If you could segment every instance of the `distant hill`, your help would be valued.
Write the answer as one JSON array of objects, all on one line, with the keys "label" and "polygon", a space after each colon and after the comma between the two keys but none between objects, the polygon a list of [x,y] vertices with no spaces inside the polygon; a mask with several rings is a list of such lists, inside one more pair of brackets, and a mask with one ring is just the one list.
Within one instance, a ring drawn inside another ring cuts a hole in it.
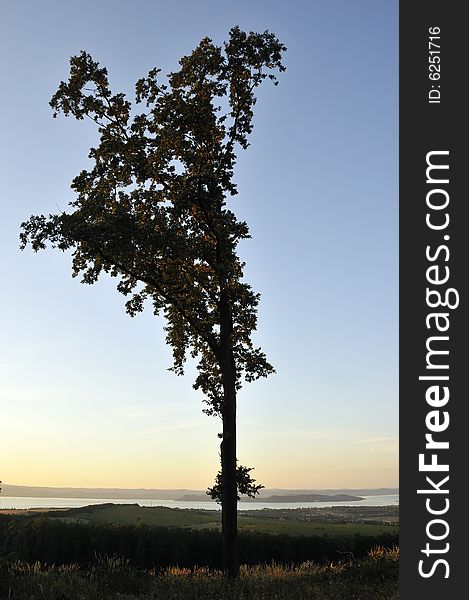
[{"label": "distant hill", "polygon": [[[73,498],[96,499],[111,499],[148,500],[152,499],[165,500],[174,500],[182,494],[194,492],[192,490],[183,488],[171,490],[165,489],[132,489],[110,488],[80,488],[58,487],[45,487],[27,486],[8,484],[2,484],[2,496],[21,497],[54,498]],[[198,489],[195,493],[202,493]]]},{"label": "distant hill", "polygon": [[[48,487],[26,486],[3,483],[1,495],[15,497],[68,498],[103,499],[156,500],[193,501],[209,501],[210,499],[203,490],[177,489],[134,489],[112,488],[92,488]],[[268,498],[288,496],[289,500],[268,500],[275,502],[293,502],[292,497],[310,495],[328,496],[327,501],[331,501],[331,496],[350,495],[346,501],[352,501],[350,497],[398,494],[399,488],[363,489],[295,489],[271,488],[261,490],[257,500],[265,502]],[[301,497],[301,501],[308,501]]]}]

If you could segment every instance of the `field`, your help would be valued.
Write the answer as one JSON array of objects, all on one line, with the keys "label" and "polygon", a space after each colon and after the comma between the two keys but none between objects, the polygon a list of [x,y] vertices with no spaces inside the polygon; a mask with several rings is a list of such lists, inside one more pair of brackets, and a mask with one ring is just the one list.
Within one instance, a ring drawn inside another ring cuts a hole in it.
[{"label": "field", "polygon": [[[398,507],[329,507],[327,508],[242,510],[238,514],[238,526],[240,532],[254,532],[275,534],[300,535],[378,535],[384,533],[396,534],[398,530]],[[195,529],[210,529],[219,530],[221,526],[220,511],[214,510],[177,509],[162,507],[142,507],[137,504],[122,505],[114,504],[98,505],[47,513],[45,517],[72,523],[100,523],[126,525],[146,525],[152,527],[181,527]]]},{"label": "field", "polygon": [[241,578],[228,582],[220,573],[220,512],[212,511],[105,504],[74,509],[33,513],[0,514],[0,597],[15,600],[182,600],[224,599],[241,600],[394,600],[398,598],[398,534],[398,507],[351,507],[253,510],[240,512],[240,536]]},{"label": "field", "polygon": [[101,560],[97,566],[87,570],[80,569],[75,565],[59,568],[42,568],[40,564],[30,565],[18,563],[0,569],[0,597],[15,600],[227,600],[398,600],[398,551],[377,549],[360,561],[351,561],[325,565],[310,563],[288,568],[274,564],[269,566],[241,567],[241,577],[235,581],[226,581],[219,572],[201,568],[192,570],[171,568],[158,575],[151,571],[143,572],[134,569],[124,562],[113,559]]}]

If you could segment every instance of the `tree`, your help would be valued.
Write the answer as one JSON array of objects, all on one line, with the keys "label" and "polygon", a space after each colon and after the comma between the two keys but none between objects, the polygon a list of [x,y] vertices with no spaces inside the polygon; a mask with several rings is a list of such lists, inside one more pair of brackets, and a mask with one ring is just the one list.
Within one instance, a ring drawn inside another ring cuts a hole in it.
[{"label": "tree", "polygon": [[[256,484],[254,479],[251,477],[250,473],[253,469],[238,464],[236,472],[237,488],[239,494],[254,498],[264,486],[261,484]],[[208,489],[206,494],[219,503],[222,503],[222,471],[219,471],[216,476],[214,486]],[[238,495],[236,500],[240,500],[240,496]]]},{"label": "tree", "polygon": [[165,83],[160,82],[160,69],[154,69],[136,83],[136,104],[145,104],[145,112],[136,113],[123,93],[111,93],[106,69],[84,51],[70,59],[70,78],[61,84],[50,103],[56,117],[59,112],[80,120],[87,116],[97,124],[100,144],[89,152],[94,168],[83,170],[71,183],[77,197],[68,213],[33,216],[21,225],[21,249],[29,243],[35,252],[49,244],[63,251],[72,250],[72,276],[81,275],[83,283],[94,284],[103,271],[118,279],[117,290],[127,297],[126,310],[132,317],[142,310],[146,299],[151,301],[155,315],[163,313],[166,318],[166,341],[172,347],[174,373],[182,376],[187,353],[198,360],[198,374],[193,387],[205,393],[206,413],[222,418],[221,467],[222,526],[225,570],[230,576],[238,575],[237,525],[236,395],[242,384],[275,372],[260,348],[255,348],[250,336],[256,328],[259,297],[243,279],[243,266],[236,252],[239,241],[250,237],[247,223],[239,221],[227,205],[227,198],[238,193],[233,178],[237,148],[248,148],[257,88],[267,77],[277,85],[276,73],[286,70],[281,61],[285,46],[270,32],[248,34],[234,26],[222,48],[205,37],[191,54],[180,59],[180,70],[169,74]]}]

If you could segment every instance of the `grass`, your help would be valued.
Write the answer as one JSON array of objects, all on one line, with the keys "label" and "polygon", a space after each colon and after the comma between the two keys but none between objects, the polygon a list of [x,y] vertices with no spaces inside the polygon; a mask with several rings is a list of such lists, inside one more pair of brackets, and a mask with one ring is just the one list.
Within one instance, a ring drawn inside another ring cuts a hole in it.
[{"label": "grass", "polygon": [[[276,510],[264,511],[242,511],[238,512],[238,527],[241,532],[255,532],[276,534],[301,535],[344,535],[351,536],[357,534],[375,536],[384,533],[398,533],[398,525],[379,522],[364,522],[356,520],[356,511],[342,509],[343,515],[338,522],[326,522],[322,514],[300,509],[280,512]],[[165,507],[142,507],[137,504],[127,505],[104,504],[65,511],[45,513],[46,518],[54,518],[69,522],[102,523],[122,525],[127,524],[132,525],[145,524],[149,526],[180,527],[199,529],[219,529],[221,525],[220,511],[169,508]],[[379,517],[367,517],[367,521],[377,521]]]},{"label": "grass", "polygon": [[44,513],[46,518],[53,518],[68,522],[97,523],[103,523],[119,525],[132,525],[145,524],[149,526],[176,527],[192,527],[197,528],[206,525],[212,525],[216,527],[220,521],[220,514],[216,511],[209,511],[186,509],[176,509],[159,506],[155,507],[143,507],[136,504],[125,505],[111,504],[102,504],[64,511]]},{"label": "grass", "polygon": [[294,536],[303,535],[328,535],[332,536],[337,535],[353,535],[357,534],[373,536],[379,535],[383,533],[397,533],[399,528],[393,525],[351,523],[321,523],[287,520],[289,521],[248,518],[240,516],[238,520],[239,530],[276,534],[286,534]]},{"label": "grass", "polygon": [[102,559],[93,567],[83,571],[76,565],[67,565],[62,567],[33,565],[18,562],[4,564],[0,570],[0,598],[17,600],[242,600],[398,600],[398,549],[388,550],[376,547],[362,560],[318,565],[310,562],[294,567],[288,568],[274,564],[266,566],[242,567],[240,578],[234,581],[226,580],[218,571],[211,571],[206,568],[184,569],[173,567],[161,573],[136,571],[125,561],[110,558]]}]

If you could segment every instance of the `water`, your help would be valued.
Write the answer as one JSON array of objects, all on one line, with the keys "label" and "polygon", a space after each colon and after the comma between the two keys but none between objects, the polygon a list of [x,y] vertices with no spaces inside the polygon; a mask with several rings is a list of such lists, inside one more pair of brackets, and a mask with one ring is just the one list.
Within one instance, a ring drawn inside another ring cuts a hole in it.
[{"label": "water", "polygon": [[[58,508],[73,508],[106,503],[123,504],[132,504],[136,503],[142,506],[161,506],[173,508],[216,510],[220,508],[215,502],[180,502],[171,500],[127,499],[59,498],[12,497],[0,496],[0,509]],[[365,500],[353,502],[303,502],[281,503],[271,503],[258,501],[254,502],[238,502],[238,510],[258,510],[266,508],[274,509],[303,508],[315,508],[337,506],[399,506],[399,494],[388,495],[362,496]]]}]

